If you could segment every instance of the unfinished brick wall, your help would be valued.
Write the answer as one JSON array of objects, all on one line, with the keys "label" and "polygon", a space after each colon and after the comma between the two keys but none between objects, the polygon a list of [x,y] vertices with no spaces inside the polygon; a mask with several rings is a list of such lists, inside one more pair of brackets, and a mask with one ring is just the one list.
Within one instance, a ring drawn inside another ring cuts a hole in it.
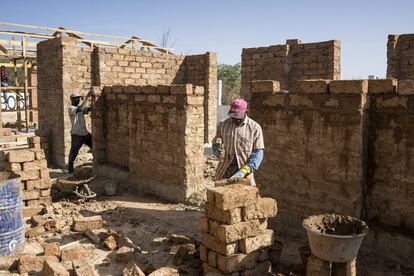
[{"label": "unfinished brick wall", "polygon": [[282,89],[292,89],[297,80],[312,79],[331,79],[335,80],[340,78],[340,41],[334,40],[323,42],[302,44],[300,40],[287,40],[286,44],[282,45],[274,45],[269,47],[249,48],[243,48],[242,53],[241,84],[241,95],[250,99],[250,82],[257,80],[274,80],[279,81]]},{"label": "unfinished brick wall", "polygon": [[[265,157],[262,165],[256,177],[261,192],[265,195],[278,199],[281,219],[296,226],[300,225],[302,216],[315,213],[330,212],[359,216],[362,204],[362,192],[361,183],[363,175],[362,167],[363,163],[361,152],[363,146],[362,133],[363,118],[360,111],[362,99],[362,94],[345,94],[341,93],[329,94],[323,92],[327,88],[328,82],[318,82],[321,92],[317,93],[272,93],[272,82],[254,83],[251,104],[251,116],[262,126],[265,143]],[[311,86],[314,82],[307,82],[307,86]]]},{"label": "unfinished brick wall", "polygon": [[387,52],[387,78],[406,79],[414,79],[414,34],[405,34],[401,35],[388,35]]},{"label": "unfinished brick wall", "polygon": [[161,86],[119,86],[105,87],[93,113],[93,121],[94,153],[98,174],[117,179],[120,178],[115,174],[108,173],[107,167],[116,167],[128,172],[129,189],[144,189],[173,200],[182,201],[189,197],[198,187],[203,180],[203,136],[204,130],[203,87],[194,87],[190,84],[185,85]]},{"label": "unfinished brick wall", "polygon": [[411,81],[411,90],[398,90],[399,95],[392,93],[372,97],[371,133],[369,137],[368,189],[367,200],[368,217],[372,220],[378,221],[381,224],[397,227],[410,231],[414,231],[414,162],[413,158],[414,150],[414,131],[412,126],[414,125],[414,81]]},{"label": "unfinished brick wall", "polygon": [[280,210],[279,222],[288,227],[301,228],[301,218],[310,214],[332,212],[366,218],[384,225],[412,230],[414,226],[413,218],[414,202],[411,195],[414,171],[411,159],[413,134],[411,129],[414,88],[414,81],[399,81],[397,92],[401,95],[396,94],[396,81],[389,80],[374,80],[300,81],[292,93],[281,93],[276,83],[270,81],[254,82],[251,88],[253,95],[251,102],[252,117],[262,125],[265,142],[265,158],[256,178],[263,195],[270,196],[278,199]]},{"label": "unfinished brick wall", "polygon": [[[93,86],[124,85],[160,85],[181,84],[195,82],[195,85],[203,85],[206,91],[204,102],[206,112],[205,117],[205,141],[207,141],[214,135],[216,123],[216,85],[217,63],[215,53],[208,53],[204,55],[188,56],[138,51],[134,50],[109,48],[101,49],[93,49],[78,46],[71,38],[57,38],[38,43],[38,53],[39,75],[43,74],[39,80],[39,110],[44,114],[39,117],[40,125],[39,134],[52,145],[50,157],[51,162],[63,167],[67,161],[70,145],[70,120],[66,113],[69,102],[69,95],[74,91],[79,91],[84,94]],[[53,102],[58,102],[58,110],[51,111],[40,106],[51,106]],[[46,96],[52,93],[61,95],[54,95],[53,99]],[[50,131],[50,126],[56,126],[57,130]],[[59,112],[59,116],[54,115]],[[61,133],[66,133],[63,137]]]}]

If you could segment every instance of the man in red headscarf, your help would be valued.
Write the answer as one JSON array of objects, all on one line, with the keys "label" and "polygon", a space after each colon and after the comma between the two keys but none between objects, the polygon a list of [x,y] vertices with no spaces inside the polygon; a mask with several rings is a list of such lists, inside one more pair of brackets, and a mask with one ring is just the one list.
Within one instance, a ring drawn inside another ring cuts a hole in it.
[{"label": "man in red headscarf", "polygon": [[247,102],[243,99],[233,99],[230,104],[229,117],[219,123],[216,134],[212,143],[214,153],[220,160],[216,174],[216,180],[227,179],[231,182],[235,181],[240,178],[249,178],[253,187],[255,184],[253,174],[259,167],[263,159],[264,149],[264,143],[262,130],[259,124],[247,116]]}]

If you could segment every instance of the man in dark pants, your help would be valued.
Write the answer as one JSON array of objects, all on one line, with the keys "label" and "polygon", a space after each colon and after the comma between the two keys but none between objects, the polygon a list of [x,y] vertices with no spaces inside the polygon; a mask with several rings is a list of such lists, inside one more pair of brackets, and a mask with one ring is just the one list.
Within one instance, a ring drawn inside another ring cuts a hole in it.
[{"label": "man in dark pants", "polygon": [[92,148],[92,137],[86,127],[84,115],[90,112],[91,108],[89,99],[93,97],[93,91],[90,91],[80,105],[80,101],[84,98],[76,93],[70,95],[71,105],[68,109],[68,113],[72,124],[71,131],[71,147],[69,156],[68,167],[68,172],[72,174],[74,169],[74,162],[77,156],[82,145],[85,144],[90,148]]}]

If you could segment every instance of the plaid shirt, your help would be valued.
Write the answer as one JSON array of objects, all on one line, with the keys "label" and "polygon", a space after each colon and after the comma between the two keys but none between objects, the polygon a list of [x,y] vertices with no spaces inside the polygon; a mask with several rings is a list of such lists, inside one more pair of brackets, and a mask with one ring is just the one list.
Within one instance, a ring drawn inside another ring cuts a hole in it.
[{"label": "plaid shirt", "polygon": [[215,179],[218,180],[222,179],[228,167],[235,156],[239,168],[246,164],[251,155],[253,150],[260,149],[264,149],[264,143],[262,129],[258,123],[246,116],[241,125],[236,125],[230,117],[220,122],[217,128],[216,136],[212,139],[214,144],[216,139],[221,137],[225,151],[225,157],[220,162],[218,166]]}]

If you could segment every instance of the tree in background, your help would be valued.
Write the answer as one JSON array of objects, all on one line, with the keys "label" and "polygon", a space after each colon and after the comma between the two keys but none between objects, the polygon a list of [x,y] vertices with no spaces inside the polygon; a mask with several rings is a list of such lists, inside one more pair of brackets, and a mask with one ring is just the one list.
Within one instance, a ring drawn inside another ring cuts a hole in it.
[{"label": "tree in background", "polygon": [[228,104],[232,99],[240,96],[241,80],[241,63],[236,63],[235,65],[223,64],[218,65],[218,79],[222,81],[222,104]]}]

